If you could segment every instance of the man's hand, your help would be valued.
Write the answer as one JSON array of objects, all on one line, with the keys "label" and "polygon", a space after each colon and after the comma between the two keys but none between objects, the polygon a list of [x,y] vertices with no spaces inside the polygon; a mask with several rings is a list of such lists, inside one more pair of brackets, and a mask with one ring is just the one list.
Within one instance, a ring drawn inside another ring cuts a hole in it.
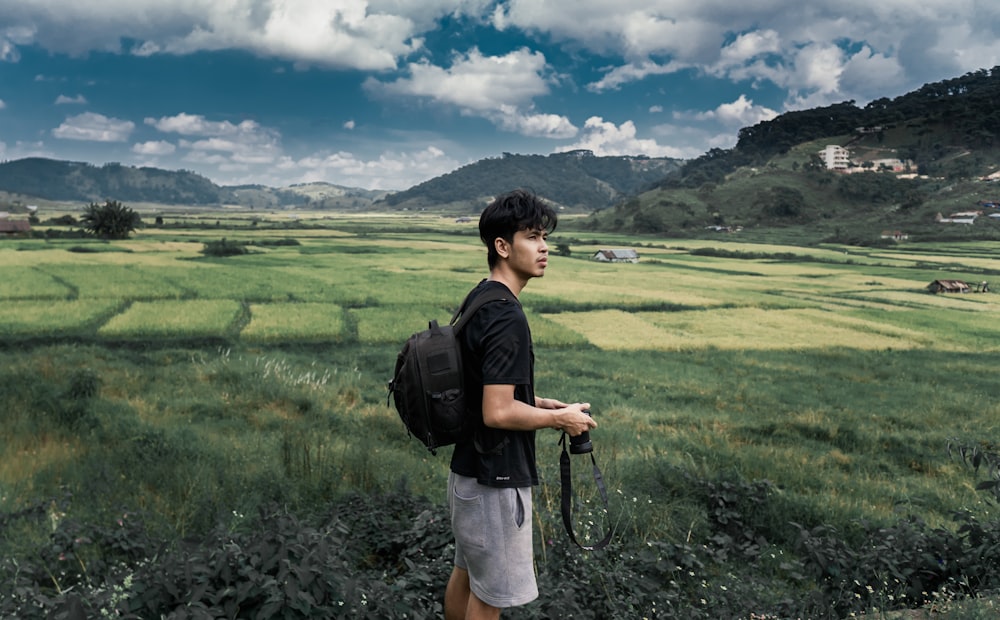
[{"label": "man's hand", "polygon": [[566,404],[554,399],[540,399],[547,407],[539,407],[555,409],[554,413],[555,421],[554,428],[564,431],[572,437],[578,436],[584,432],[597,427],[596,421],[589,415],[590,403],[580,403]]}]

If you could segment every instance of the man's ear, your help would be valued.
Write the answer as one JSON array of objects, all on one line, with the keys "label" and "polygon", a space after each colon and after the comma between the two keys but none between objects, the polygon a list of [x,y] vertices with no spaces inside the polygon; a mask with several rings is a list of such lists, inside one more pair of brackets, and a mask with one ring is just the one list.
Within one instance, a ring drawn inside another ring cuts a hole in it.
[{"label": "man's ear", "polygon": [[505,259],[509,257],[510,250],[510,246],[506,240],[502,237],[497,237],[494,241],[494,247],[497,253],[500,257]]}]

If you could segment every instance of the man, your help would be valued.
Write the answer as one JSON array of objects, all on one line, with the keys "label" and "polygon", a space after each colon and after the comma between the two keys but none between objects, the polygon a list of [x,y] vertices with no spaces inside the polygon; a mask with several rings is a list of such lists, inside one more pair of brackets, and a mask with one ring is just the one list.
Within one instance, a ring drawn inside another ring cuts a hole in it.
[{"label": "man", "polygon": [[475,437],[455,445],[449,478],[449,503],[456,542],[455,565],[445,593],[445,620],[499,618],[502,608],[525,604],[538,597],[533,560],[531,487],[539,483],[535,455],[535,429],[554,428],[575,436],[595,427],[587,403],[569,403],[534,396],[533,356],[530,329],[517,297],[530,279],[543,276],[548,263],[547,234],[556,227],[557,216],[549,206],[529,192],[518,190],[497,197],[482,213],[479,224],[480,236],[488,251],[489,278],[479,284],[475,292],[498,287],[511,295],[509,299],[486,303],[465,326],[461,335],[467,402],[482,404],[470,413],[478,416]]}]

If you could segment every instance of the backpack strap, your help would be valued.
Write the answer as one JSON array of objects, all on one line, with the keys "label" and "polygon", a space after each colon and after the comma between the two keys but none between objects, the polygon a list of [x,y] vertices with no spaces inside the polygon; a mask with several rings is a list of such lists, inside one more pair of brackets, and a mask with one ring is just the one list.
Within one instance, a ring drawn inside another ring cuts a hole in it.
[{"label": "backpack strap", "polygon": [[520,305],[519,300],[505,288],[494,287],[490,287],[485,290],[477,294],[474,290],[468,294],[451,318],[450,323],[457,334],[465,325],[483,305],[493,301],[510,300]]}]

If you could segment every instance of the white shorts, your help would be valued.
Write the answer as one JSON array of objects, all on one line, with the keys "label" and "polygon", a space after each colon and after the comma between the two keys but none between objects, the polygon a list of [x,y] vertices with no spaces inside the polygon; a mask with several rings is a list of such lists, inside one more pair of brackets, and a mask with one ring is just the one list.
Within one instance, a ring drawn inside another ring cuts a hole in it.
[{"label": "white shorts", "polygon": [[455,566],[468,571],[471,590],[482,601],[492,606],[500,608],[522,605],[536,599],[538,595],[533,559],[531,488],[499,488],[480,485],[474,478],[462,476],[451,472],[449,476],[449,502],[453,530],[456,542]]}]

